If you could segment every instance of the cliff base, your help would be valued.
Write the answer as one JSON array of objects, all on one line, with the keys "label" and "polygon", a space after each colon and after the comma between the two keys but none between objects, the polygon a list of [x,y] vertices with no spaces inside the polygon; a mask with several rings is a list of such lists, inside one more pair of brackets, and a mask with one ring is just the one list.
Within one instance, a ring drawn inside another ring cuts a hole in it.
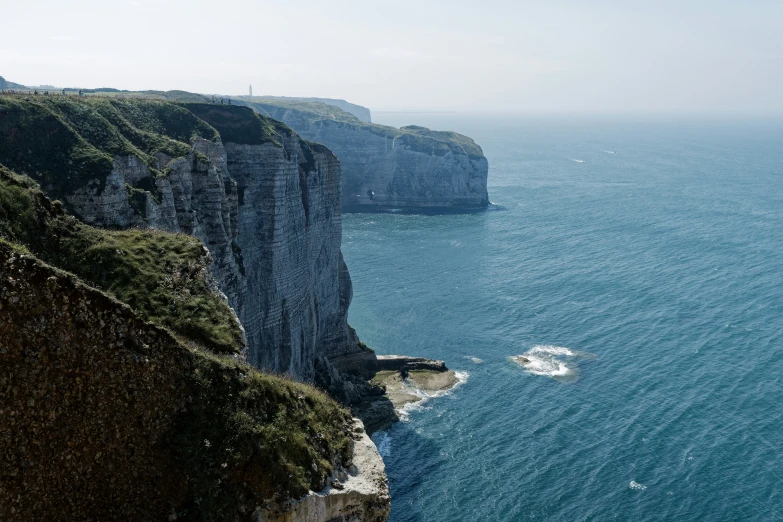
[{"label": "cliff base", "polygon": [[[443,361],[395,355],[382,355],[372,357],[344,359],[340,362],[345,365],[349,363],[354,375],[359,374],[363,377],[351,377],[362,382],[353,385],[360,391],[355,401],[351,403],[352,414],[362,419],[369,433],[389,428],[393,423],[399,421],[398,411],[407,405],[440,395],[454,387],[459,381],[454,371],[447,368]],[[360,364],[361,359],[365,365]]]}]

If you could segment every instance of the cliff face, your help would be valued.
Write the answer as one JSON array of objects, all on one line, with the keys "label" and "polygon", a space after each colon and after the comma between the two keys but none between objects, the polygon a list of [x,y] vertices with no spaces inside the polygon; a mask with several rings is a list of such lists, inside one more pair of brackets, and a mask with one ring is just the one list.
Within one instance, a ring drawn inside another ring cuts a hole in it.
[{"label": "cliff face", "polygon": [[[353,290],[340,250],[340,165],[327,148],[301,140],[292,130],[247,108],[137,100],[0,97],[0,313],[0,494],[0,518],[49,519],[60,518],[157,519],[174,514],[194,519],[347,520],[383,521],[388,517],[389,499],[382,461],[368,437],[353,427],[347,411],[313,388],[257,371],[241,362],[243,350],[254,365],[318,383],[346,403],[356,403],[373,387],[360,377],[340,375],[330,359],[350,356],[351,361],[375,360],[374,354],[361,345],[345,319]],[[3,163],[36,179],[45,193],[64,202],[50,201],[29,178],[10,172]],[[81,278],[89,286],[33,258],[29,252]],[[23,245],[24,254],[2,240]]]},{"label": "cliff face", "polygon": [[488,205],[487,183],[488,163],[479,146],[470,138],[451,132],[438,132],[416,126],[404,127],[400,129],[362,122],[348,114],[332,107],[325,111],[319,104],[270,100],[262,101],[242,102],[260,113],[286,123],[306,139],[324,144],[338,156],[343,169],[342,201],[344,209],[349,211],[388,207],[407,208],[481,209]]},{"label": "cliff face", "polygon": [[[129,307],[5,242],[0,240],[0,494],[0,520],[172,520],[338,520],[384,521],[389,514],[389,493],[382,460],[370,441],[352,422],[347,412],[319,391],[304,385],[264,374],[233,359],[186,347],[167,331],[143,320]],[[146,268],[156,268],[157,262],[148,258]]]},{"label": "cliff face", "polygon": [[[86,223],[112,228],[145,227],[190,234],[202,240],[212,255],[211,273],[243,325],[248,344],[248,360],[256,366],[311,381],[332,353],[351,352],[359,343],[346,321],[351,295],[350,279],[341,256],[340,163],[326,148],[303,141],[286,126],[257,116],[249,108],[145,101],[56,99],[24,101],[0,99],[0,161],[38,180],[47,193],[62,200]],[[29,138],[23,135],[36,124],[45,134]],[[28,145],[36,137],[40,151]]]}]

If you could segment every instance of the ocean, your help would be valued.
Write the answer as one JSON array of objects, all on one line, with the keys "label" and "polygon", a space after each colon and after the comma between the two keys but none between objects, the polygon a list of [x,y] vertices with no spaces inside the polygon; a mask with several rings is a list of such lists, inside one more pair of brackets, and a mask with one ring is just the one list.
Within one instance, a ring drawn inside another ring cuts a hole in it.
[{"label": "ocean", "polygon": [[404,413],[404,422],[374,436],[386,464],[392,493],[392,521],[522,521],[783,520],[783,123],[734,119],[571,118],[410,113],[373,114],[375,121],[396,126],[414,124],[466,133],[481,145],[489,161],[489,211],[470,214],[422,215],[398,213],[344,215],[343,251],[355,286],[349,321],[364,342],[382,354],[396,353],[442,359],[465,378],[463,384]]}]

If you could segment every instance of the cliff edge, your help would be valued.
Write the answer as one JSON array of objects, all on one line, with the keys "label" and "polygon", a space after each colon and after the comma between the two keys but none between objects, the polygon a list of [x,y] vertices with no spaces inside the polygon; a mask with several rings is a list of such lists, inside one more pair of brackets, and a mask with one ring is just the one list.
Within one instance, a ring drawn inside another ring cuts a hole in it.
[{"label": "cliff edge", "polygon": [[371,112],[368,108],[339,99],[312,97],[297,97],[275,96],[262,96],[258,97],[244,96],[239,98],[250,101],[286,102],[303,102],[320,103],[337,107],[343,111],[352,115],[362,122],[367,123],[372,123]]},{"label": "cliff edge", "polygon": [[267,116],[285,123],[306,139],[326,145],[341,161],[343,172],[342,203],[345,211],[363,211],[388,208],[471,210],[486,208],[489,203],[487,189],[488,163],[481,149],[472,139],[454,132],[440,132],[417,126],[397,128],[364,122],[339,108],[322,104],[285,100],[251,99],[243,98],[240,102]]},{"label": "cliff edge", "polygon": [[358,340],[346,322],[351,296],[351,281],[341,255],[340,162],[327,148],[301,140],[290,128],[244,107],[138,99],[31,97],[0,96],[0,162],[36,180],[47,195],[63,201],[66,208],[87,224],[112,229],[146,228],[191,235],[201,240],[211,253],[210,273],[242,324],[247,342],[247,360],[256,366],[307,381],[315,380],[318,368],[328,365],[330,354],[358,349]]},{"label": "cliff edge", "polygon": [[[356,447],[361,436],[347,410],[313,387],[267,374],[241,362],[236,345],[225,356],[204,346],[231,333],[242,333],[228,306],[209,282],[208,253],[195,237],[152,231],[115,231],[94,229],[67,215],[62,206],[47,199],[30,180],[0,167],[0,433],[0,519],[171,519],[225,520],[248,519],[256,513],[286,515],[288,520],[311,520],[297,515],[297,506],[318,503],[316,491],[333,488],[326,519],[344,515],[346,506],[362,505],[358,520],[379,521],[388,517],[389,496],[381,458],[373,448]],[[36,258],[34,251],[105,288],[101,290]],[[200,328],[190,328],[190,321],[205,321]],[[159,277],[178,279],[162,286]],[[348,479],[358,476],[374,478],[356,482]]]}]

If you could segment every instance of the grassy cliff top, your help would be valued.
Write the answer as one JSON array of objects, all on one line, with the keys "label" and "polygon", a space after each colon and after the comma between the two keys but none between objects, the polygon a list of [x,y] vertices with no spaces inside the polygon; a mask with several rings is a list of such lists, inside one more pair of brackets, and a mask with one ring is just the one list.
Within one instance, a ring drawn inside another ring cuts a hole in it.
[{"label": "grassy cliff top", "polygon": [[243,96],[238,97],[242,100],[253,101],[266,101],[270,100],[277,101],[291,101],[310,102],[323,103],[328,105],[335,106],[351,114],[360,120],[366,122],[371,122],[371,112],[369,108],[349,102],[343,99],[316,97],[282,96],[273,96],[269,95],[257,96]]},{"label": "grassy cliff top", "polygon": [[68,215],[59,202],[51,202],[29,178],[15,174],[0,164],[0,237],[24,246],[44,261],[74,274],[89,284],[105,291],[131,306],[147,320],[169,328],[179,336],[220,352],[239,352],[243,341],[240,326],[228,306],[211,288],[208,279],[208,254],[202,243],[192,236],[137,229],[118,231],[100,229],[89,226]]},{"label": "grassy cliff top", "polygon": [[[195,114],[215,127],[220,133],[223,141],[244,144],[256,144],[275,140],[275,134],[291,135],[293,132],[291,128],[279,121],[269,118],[262,114],[252,117],[243,109],[238,108],[244,105],[235,98],[224,96],[214,96],[215,102],[212,102],[213,96],[178,90],[164,91],[151,90],[134,92],[130,91],[110,91],[98,90],[93,94],[103,97],[115,97],[119,99],[129,99],[152,100],[175,102],[189,109]],[[232,103],[227,103],[230,98]]]},{"label": "grassy cliff top", "polygon": [[298,116],[309,124],[324,120],[329,120],[347,123],[353,123],[361,125],[366,125],[355,116],[334,105],[327,104],[322,102],[260,97],[242,97],[237,102],[255,109],[263,114],[266,113],[272,118],[272,113],[279,113],[279,109],[296,111]]},{"label": "grassy cliff top", "polygon": [[247,107],[206,103],[181,102],[180,105],[218,130],[224,143],[231,143],[255,145],[276,141],[278,135],[293,135],[294,131],[282,123],[262,116]]},{"label": "grassy cliff top", "polygon": [[258,97],[243,97],[237,102],[246,105],[263,114],[288,123],[296,130],[301,132],[314,125],[336,125],[365,131],[391,139],[398,140],[401,144],[419,152],[441,156],[450,152],[454,154],[465,154],[473,158],[483,157],[483,150],[469,137],[453,132],[432,131],[421,126],[409,126],[398,129],[393,127],[363,122],[351,114],[337,107],[322,103]]},{"label": "grassy cliff top", "polygon": [[93,179],[103,180],[112,171],[114,156],[134,155],[142,159],[155,175],[165,175],[158,167],[157,154],[162,153],[171,158],[186,157],[195,139],[253,144],[276,143],[279,135],[294,132],[283,124],[258,115],[246,107],[217,105],[187,101],[181,102],[156,99],[150,95],[136,97],[88,96],[7,96],[0,96],[0,162],[18,173],[29,175],[44,186],[48,193],[61,197]]}]

